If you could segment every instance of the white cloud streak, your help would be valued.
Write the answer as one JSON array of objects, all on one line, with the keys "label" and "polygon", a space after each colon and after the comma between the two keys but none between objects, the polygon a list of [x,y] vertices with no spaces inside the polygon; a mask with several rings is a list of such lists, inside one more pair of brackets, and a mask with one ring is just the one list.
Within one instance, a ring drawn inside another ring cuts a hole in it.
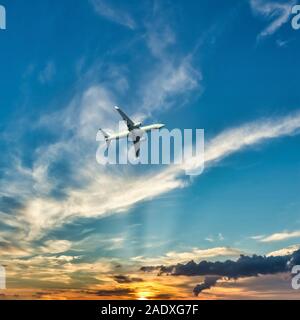
[{"label": "white cloud streak", "polygon": [[300,231],[295,231],[291,232],[285,231],[284,232],[276,233],[273,234],[259,239],[260,242],[266,242],[264,243],[271,242],[275,242],[287,240],[294,238],[300,238]]},{"label": "white cloud streak", "polygon": [[201,72],[200,72],[193,68],[190,57],[185,57],[178,65],[174,62],[161,61],[150,77],[147,82],[147,86],[144,87],[142,91],[142,101],[143,110],[149,113],[155,110],[165,110],[170,108],[178,98],[183,97],[186,99],[181,103],[185,104],[189,93],[193,92],[197,89],[200,94],[202,91],[200,84],[202,77]]},{"label": "white cloud streak", "polygon": [[284,24],[288,22],[290,17],[292,13],[291,11],[292,7],[296,2],[295,0],[282,2],[276,1],[277,2],[272,1],[258,0],[250,0],[251,7],[254,14],[261,16],[267,20],[271,20],[270,24],[258,35],[258,38],[261,38],[269,36],[273,34],[281,28]]},{"label": "white cloud streak", "polygon": [[300,249],[300,245],[293,245],[291,246],[290,246],[286,248],[281,249],[271,252],[268,254],[266,255],[269,256],[284,256],[289,255],[296,251]]},{"label": "white cloud streak", "polygon": [[145,38],[146,44],[154,59],[153,67],[151,72],[147,74],[140,89],[140,96],[142,101],[141,106],[142,111],[148,116],[155,111],[165,111],[174,106],[185,105],[189,100],[192,93],[201,94],[203,90],[202,85],[202,75],[201,71],[193,66],[193,54],[188,54],[182,57],[177,52],[176,47],[177,41],[176,36],[169,24],[165,22],[158,12],[154,9],[153,16],[146,21],[145,26],[147,31]]},{"label": "white cloud streak", "polygon": [[263,142],[267,140],[285,136],[290,136],[299,134],[300,126],[300,112],[299,112],[283,117],[273,118],[260,120],[249,123],[247,123],[236,128],[229,129],[218,135],[210,141],[206,150],[205,158],[207,163],[208,162],[218,161],[235,152],[240,151],[246,148]]},{"label": "white cloud streak", "polygon": [[132,258],[132,261],[140,263],[146,265],[156,266],[163,265],[171,265],[179,263],[186,263],[193,260],[194,261],[211,260],[223,258],[228,258],[239,257],[243,252],[238,249],[227,247],[214,247],[216,248],[204,249],[195,248],[189,251],[183,252],[178,252],[172,251],[167,253],[163,256],[156,257],[152,258],[148,258],[141,256],[136,257]]},{"label": "white cloud streak", "polygon": [[90,0],[96,13],[113,22],[121,25],[133,30],[134,29],[136,28],[136,24],[132,17],[126,12],[122,10],[115,8],[112,7],[112,5],[108,4],[107,1],[101,0]]},{"label": "white cloud streak", "polygon": [[[48,177],[48,167],[55,158],[51,156],[53,145],[44,151],[36,161],[33,171],[19,170],[18,179],[22,181],[21,187],[29,180],[28,185],[32,182],[36,191],[32,190],[25,197],[25,204],[14,219],[17,225],[28,226],[28,232],[29,239],[39,238],[47,231],[81,217],[101,217],[126,211],[141,201],[152,199],[170,191],[186,186],[186,180],[181,178],[184,170],[196,169],[199,162],[197,158],[190,159],[187,165],[171,166],[162,171],[149,173],[137,176],[133,174],[129,175],[125,172],[120,173],[117,168],[105,169],[97,165],[93,154],[85,147],[88,134],[94,126],[94,121],[98,122],[104,109],[92,108],[93,102],[89,100],[88,104],[80,105],[81,111],[77,125],[78,135],[70,141],[64,141],[55,147],[61,152],[70,151],[69,157],[75,157],[77,166],[76,175],[78,180],[85,181],[84,188],[68,188],[66,199],[56,199],[46,196],[53,186]],[[243,125],[237,128],[226,130],[207,142],[205,158],[206,167],[212,166],[227,156],[263,142],[267,140],[299,133],[300,125],[300,113],[276,119],[267,119]],[[93,87],[94,104],[99,106],[99,95],[94,92],[104,92],[102,87]],[[21,192],[18,187],[11,187],[6,192],[6,196],[15,197]],[[85,107],[96,111],[93,117],[85,118]],[[289,237],[294,237],[296,233],[292,233]],[[265,242],[275,238],[266,238]],[[107,107],[113,104],[107,103]],[[10,185],[4,181],[4,185]],[[10,218],[6,222],[12,222]],[[73,145],[76,140],[77,146]]]},{"label": "white cloud streak", "polygon": [[41,84],[46,84],[50,82],[52,80],[56,73],[56,67],[54,62],[53,61],[49,61],[44,68],[40,73],[38,77],[38,81],[39,80]]}]

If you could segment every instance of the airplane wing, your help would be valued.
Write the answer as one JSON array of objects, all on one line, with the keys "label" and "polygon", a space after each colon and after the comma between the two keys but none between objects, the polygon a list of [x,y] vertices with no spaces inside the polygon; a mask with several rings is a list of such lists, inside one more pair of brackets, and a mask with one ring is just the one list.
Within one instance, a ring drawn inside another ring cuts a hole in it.
[{"label": "airplane wing", "polygon": [[133,121],[118,107],[115,107],[115,108],[121,116],[122,118],[126,123],[129,131],[132,131],[134,129],[134,125],[135,125]]}]

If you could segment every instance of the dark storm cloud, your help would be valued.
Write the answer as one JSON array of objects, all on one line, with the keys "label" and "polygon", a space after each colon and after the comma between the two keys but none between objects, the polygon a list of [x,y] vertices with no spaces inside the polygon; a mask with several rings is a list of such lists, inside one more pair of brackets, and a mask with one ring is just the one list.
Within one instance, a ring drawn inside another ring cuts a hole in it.
[{"label": "dark storm cloud", "polygon": [[94,293],[95,295],[100,296],[126,296],[133,293],[133,291],[129,289],[116,289],[114,290],[99,290]]},{"label": "dark storm cloud", "polygon": [[204,290],[206,289],[210,289],[211,287],[215,285],[220,278],[221,277],[213,276],[206,276],[203,283],[197,285],[193,290],[194,295],[197,296]]},{"label": "dark storm cloud", "polygon": [[153,299],[164,300],[168,300],[173,299],[176,297],[173,295],[165,293],[160,293],[162,294],[158,294],[154,296],[153,295]]},{"label": "dark storm cloud", "polygon": [[117,289],[112,289],[94,290],[81,290],[80,293],[86,295],[93,295],[102,297],[117,296],[126,296],[134,293],[134,291],[128,288],[115,288]]},{"label": "dark storm cloud", "polygon": [[158,275],[168,274],[175,276],[206,276],[206,277],[203,283],[196,286],[193,291],[195,295],[200,294],[203,290],[208,289],[216,284],[217,280],[223,277],[228,278],[235,279],[243,277],[251,277],[261,275],[273,274],[290,271],[294,265],[300,265],[300,250],[299,250],[290,255],[273,257],[260,256],[256,255],[250,256],[241,255],[237,261],[228,260],[224,262],[214,262],[202,261],[198,263],[191,261],[185,264],[180,264],[168,266],[158,266],[160,267],[148,266],[142,267],[141,270],[145,272],[149,272],[158,271]]},{"label": "dark storm cloud", "polygon": [[144,266],[140,268],[141,271],[146,272],[152,272],[160,270],[160,269],[164,267],[162,266]]},{"label": "dark storm cloud", "polygon": [[130,283],[138,282],[142,282],[144,280],[141,278],[132,278],[128,276],[124,275],[116,275],[115,277],[114,275],[114,280],[119,283],[121,284]]},{"label": "dark storm cloud", "polygon": [[161,274],[184,275],[188,276],[209,275],[215,275],[233,278],[256,276],[260,274],[273,274],[288,271],[290,263],[300,262],[300,251],[296,251],[293,255],[273,257],[260,256],[254,255],[252,257],[241,255],[237,261],[228,260],[224,262],[214,262],[202,261],[198,264],[193,261],[191,261],[186,264],[179,264],[171,266],[162,266],[158,269]]}]

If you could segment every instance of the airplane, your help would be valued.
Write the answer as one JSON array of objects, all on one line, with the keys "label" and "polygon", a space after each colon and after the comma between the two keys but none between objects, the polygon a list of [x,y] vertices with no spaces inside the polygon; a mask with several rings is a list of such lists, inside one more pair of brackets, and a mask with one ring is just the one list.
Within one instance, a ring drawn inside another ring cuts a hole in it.
[{"label": "airplane", "polygon": [[120,115],[126,124],[128,129],[126,131],[113,134],[109,134],[102,129],[101,128],[99,129],[103,135],[107,144],[108,148],[112,140],[116,140],[122,138],[126,138],[131,137],[134,145],[136,158],[139,158],[140,152],[140,145],[143,140],[142,139],[143,134],[152,130],[158,130],[166,126],[163,124],[155,124],[144,126],[143,127],[141,122],[135,122],[130,119],[120,108],[116,106],[115,108],[116,110]]}]

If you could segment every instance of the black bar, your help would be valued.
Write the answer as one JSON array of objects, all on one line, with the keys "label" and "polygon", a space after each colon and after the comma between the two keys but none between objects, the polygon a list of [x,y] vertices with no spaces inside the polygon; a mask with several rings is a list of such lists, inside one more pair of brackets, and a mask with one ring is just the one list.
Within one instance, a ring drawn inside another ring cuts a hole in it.
[{"label": "black bar", "polygon": [[47,317],[47,319],[88,319],[92,320],[111,319],[164,319],[168,318],[177,319],[204,319],[204,317],[227,316],[231,318],[234,317],[241,319],[252,317],[257,320],[263,316],[268,317],[274,312],[278,317],[282,316],[285,320],[289,315],[293,316],[300,305],[298,301],[0,301],[0,311],[1,319],[43,319]]}]

